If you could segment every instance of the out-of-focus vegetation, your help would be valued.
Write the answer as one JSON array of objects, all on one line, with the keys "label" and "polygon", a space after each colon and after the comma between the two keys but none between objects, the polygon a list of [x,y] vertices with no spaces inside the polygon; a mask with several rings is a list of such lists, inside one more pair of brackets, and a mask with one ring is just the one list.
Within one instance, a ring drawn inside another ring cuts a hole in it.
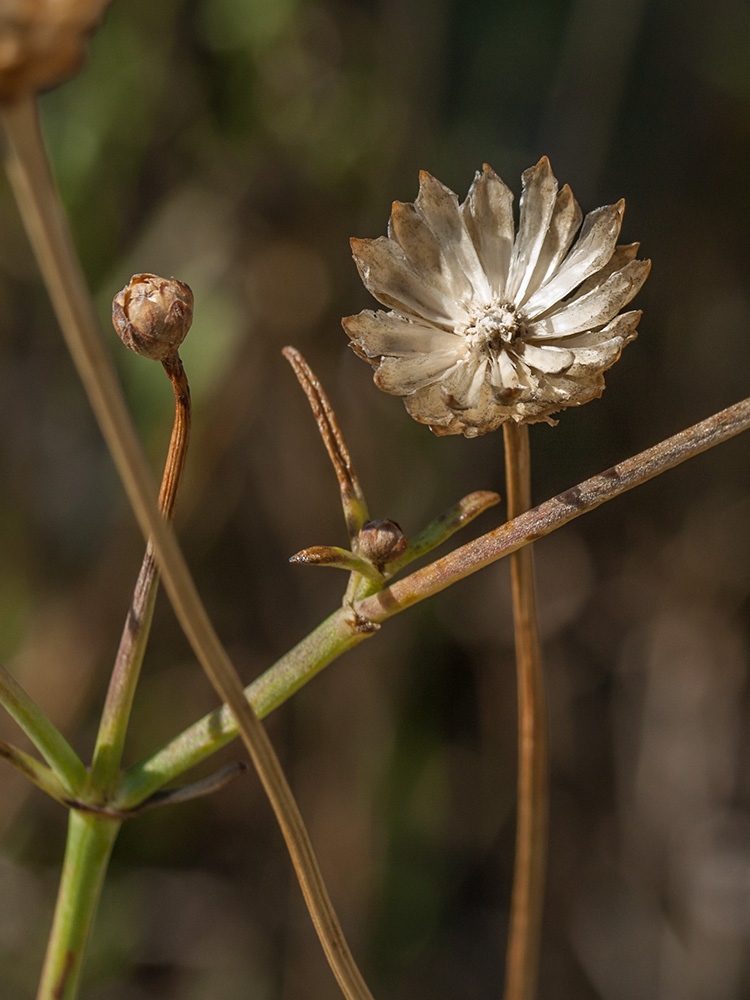
[{"label": "out-of-focus vegetation", "polygon": [[[344,575],[288,566],[286,557],[308,544],[346,544],[335,484],[301,392],[278,350],[290,341],[304,352],[332,396],[375,516],[395,518],[408,534],[472,489],[502,489],[502,437],[438,440],[408,418],[400,401],[375,391],[367,368],[348,351],[339,318],[372,305],[350,261],[347,237],[383,234],[391,200],[413,200],[421,167],[463,194],[485,160],[518,192],[520,172],[545,152],[586,210],[627,197],[624,240],[640,240],[655,269],[638,302],[646,315],[599,401],[532,430],[535,496],[541,500],[747,394],[750,369],[750,11],[740,0],[628,0],[627,4],[594,0],[367,0],[134,0],[112,4],[81,76],[42,99],[44,128],[75,238],[135,415],[156,470],[167,448],[172,394],[158,368],[121,349],[108,324],[109,301],[135,271],[173,274],[193,286],[196,322],[182,352],[195,399],[193,444],[177,524],[200,588],[238,667],[248,682],[327,614],[341,598]],[[750,991],[750,748],[748,739],[749,443],[742,437],[584,518],[538,545],[538,572],[551,707],[552,829],[540,996],[548,1000],[738,1000]],[[507,567],[501,563],[400,617],[327,671],[269,720],[269,729],[291,777],[352,945],[377,997],[476,1000],[500,991],[512,862],[515,749],[514,671]],[[0,657],[88,757],[97,717],[143,547],[61,341],[5,182],[0,189]],[[92,944],[84,994],[90,1000],[292,1000],[336,996],[267,804],[252,774],[210,799],[154,812],[126,825],[118,843]],[[53,904],[66,815],[6,768],[0,771],[0,992],[10,1000],[32,995]],[[137,760],[215,704],[214,697],[162,599],[137,701],[128,757]],[[503,515],[494,510],[478,524],[486,531]],[[0,735],[20,739],[4,719]]]}]

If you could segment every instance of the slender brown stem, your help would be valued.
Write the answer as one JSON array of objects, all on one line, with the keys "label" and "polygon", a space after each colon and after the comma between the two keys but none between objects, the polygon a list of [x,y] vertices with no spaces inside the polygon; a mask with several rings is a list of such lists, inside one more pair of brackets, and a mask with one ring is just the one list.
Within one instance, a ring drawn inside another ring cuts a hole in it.
[{"label": "slender brown stem", "polygon": [[369,517],[365,498],[354,469],[352,461],[334,411],[319,381],[300,352],[290,345],[282,349],[283,355],[292,367],[308,399],[321,436],[333,465],[338,480],[343,508],[350,539],[355,540],[363,524]]},{"label": "slender brown stem", "polygon": [[[91,788],[104,802],[109,799],[117,783],[129,718],[148,639],[158,588],[159,577],[152,543],[149,539],[122,634],[102,715],[94,753],[91,776]],[[179,355],[175,354],[162,363],[171,383],[175,398],[175,418],[159,495],[159,506],[164,518],[172,519],[186,459],[189,439],[191,413],[189,384]]]},{"label": "slender brown stem", "polygon": [[293,795],[267,734],[244,696],[242,684],[210,620],[173,532],[160,515],[150,472],[111,361],[100,340],[98,325],[52,177],[40,132],[35,101],[31,98],[0,107],[0,116],[8,138],[7,169],[20,211],[70,352],[145,538],[151,537],[161,575],[177,617],[197,657],[220,698],[229,705],[282,832],[316,930],[337,981],[348,998],[371,998],[349,950],[325,887],[311,843]]},{"label": "slender brown stem", "polygon": [[[506,969],[505,1000],[533,1000],[537,981],[545,880],[548,802],[547,771],[547,711],[537,617],[533,548],[528,545],[510,555],[511,568],[518,692],[518,775],[516,848]],[[530,458],[528,425],[505,423],[504,429],[508,516],[509,520],[527,511],[531,505],[530,478]]]}]

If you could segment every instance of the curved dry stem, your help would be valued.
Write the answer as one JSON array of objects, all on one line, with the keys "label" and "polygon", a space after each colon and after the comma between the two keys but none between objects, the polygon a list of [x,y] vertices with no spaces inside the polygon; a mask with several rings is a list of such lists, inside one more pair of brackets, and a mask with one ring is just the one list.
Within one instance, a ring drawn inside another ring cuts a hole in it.
[{"label": "curved dry stem", "polygon": [[173,532],[161,517],[150,472],[111,361],[100,340],[97,321],[57,195],[41,137],[35,101],[31,98],[0,108],[2,120],[9,142],[7,169],[21,214],[70,352],[145,539],[151,537],[156,560],[177,617],[197,657],[221,699],[228,704],[279,823],[313,921],[336,979],[347,997],[365,1000],[371,996],[347,947],[321,875],[314,852],[290,788],[263,727],[245,699],[242,684],[208,617]]},{"label": "curved dry stem", "polygon": [[[133,596],[121,637],[100,722],[91,771],[90,789],[105,802],[116,788],[132,705],[148,640],[158,589],[159,578],[152,544],[149,540],[134,590]],[[159,507],[166,519],[173,518],[179,487],[186,461],[190,430],[191,412],[189,384],[179,354],[162,362],[171,383],[175,398],[175,417],[159,495]]]},{"label": "curved dry stem", "polygon": [[318,379],[300,352],[292,346],[285,346],[281,353],[289,363],[307,397],[321,436],[336,474],[345,518],[350,539],[353,543],[362,526],[368,519],[368,507],[335,413]]}]

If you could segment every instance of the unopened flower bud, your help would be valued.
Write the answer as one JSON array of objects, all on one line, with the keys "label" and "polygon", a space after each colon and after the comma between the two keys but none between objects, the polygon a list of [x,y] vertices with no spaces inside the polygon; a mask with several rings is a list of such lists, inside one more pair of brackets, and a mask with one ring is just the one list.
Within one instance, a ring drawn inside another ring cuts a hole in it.
[{"label": "unopened flower bud", "polygon": [[193,314],[193,293],[188,285],[175,279],[166,279],[150,274],[139,274],[133,276],[127,286],[114,297],[112,311],[113,324],[118,335],[125,345],[140,355],[155,360],[163,361],[176,353],[191,326]]},{"label": "unopened flower bud", "polygon": [[85,56],[85,44],[88,36],[97,26],[108,0],[3,0],[0,7],[0,101],[15,101],[23,97],[49,88],[73,75],[79,68]]},{"label": "unopened flower bud", "polygon": [[357,540],[357,547],[360,555],[367,559],[379,569],[388,563],[394,560],[404,552],[408,544],[407,539],[399,525],[391,520],[367,521],[360,530]]}]

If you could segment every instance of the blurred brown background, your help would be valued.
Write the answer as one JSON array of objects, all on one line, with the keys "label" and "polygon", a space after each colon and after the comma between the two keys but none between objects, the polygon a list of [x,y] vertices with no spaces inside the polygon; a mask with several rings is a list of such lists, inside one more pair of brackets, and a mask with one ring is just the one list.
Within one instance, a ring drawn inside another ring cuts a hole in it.
[{"label": "blurred brown background", "polygon": [[[123,351],[108,326],[109,301],[135,270],[176,275],[196,292],[196,321],[183,353],[194,395],[194,439],[177,523],[189,560],[221,636],[248,683],[338,604],[344,575],[287,565],[287,557],[307,544],[346,544],[335,483],[303,397],[278,350],[290,342],[306,353],[337,409],[374,516],[395,518],[410,534],[470,490],[502,488],[502,437],[438,440],[408,418],[400,401],[374,390],[369,370],[347,348],[339,317],[373,305],[350,260],[347,237],[382,235],[392,199],[413,200],[422,167],[464,196],[476,169],[487,160],[518,193],[520,172],[545,153],[586,211],[626,196],[625,242],[640,239],[655,268],[637,303],[645,312],[638,339],[611,373],[603,399],[532,431],[535,496],[539,501],[746,395],[750,368],[750,4],[738,0],[559,0],[162,0],[113,3],[82,75],[42,100],[44,129],[78,247],[137,422],[157,469],[171,428],[171,391],[157,367]],[[750,752],[748,740],[749,441],[742,437],[578,521],[536,547],[552,722],[552,809],[549,881],[540,990],[543,1000],[737,1000],[750,995]],[[388,623],[378,636],[329,668],[268,721],[269,729],[299,797],[336,904],[376,998],[471,1000],[500,995],[512,863],[515,748],[514,674],[507,565],[501,563]],[[86,757],[143,548],[64,348],[4,179],[0,184],[0,657]],[[117,845],[86,972],[87,1000],[309,1000],[337,996],[256,777],[249,775],[209,800],[150,813],[126,826]],[[65,813],[7,768],[0,770],[0,993],[11,1000],[34,995],[64,841]],[[216,704],[164,600],[160,600],[127,750],[133,762]],[[501,508],[485,515],[466,537],[499,524]],[[243,756],[235,743],[211,765]],[[2,720],[0,736],[21,741],[11,723]]]}]

